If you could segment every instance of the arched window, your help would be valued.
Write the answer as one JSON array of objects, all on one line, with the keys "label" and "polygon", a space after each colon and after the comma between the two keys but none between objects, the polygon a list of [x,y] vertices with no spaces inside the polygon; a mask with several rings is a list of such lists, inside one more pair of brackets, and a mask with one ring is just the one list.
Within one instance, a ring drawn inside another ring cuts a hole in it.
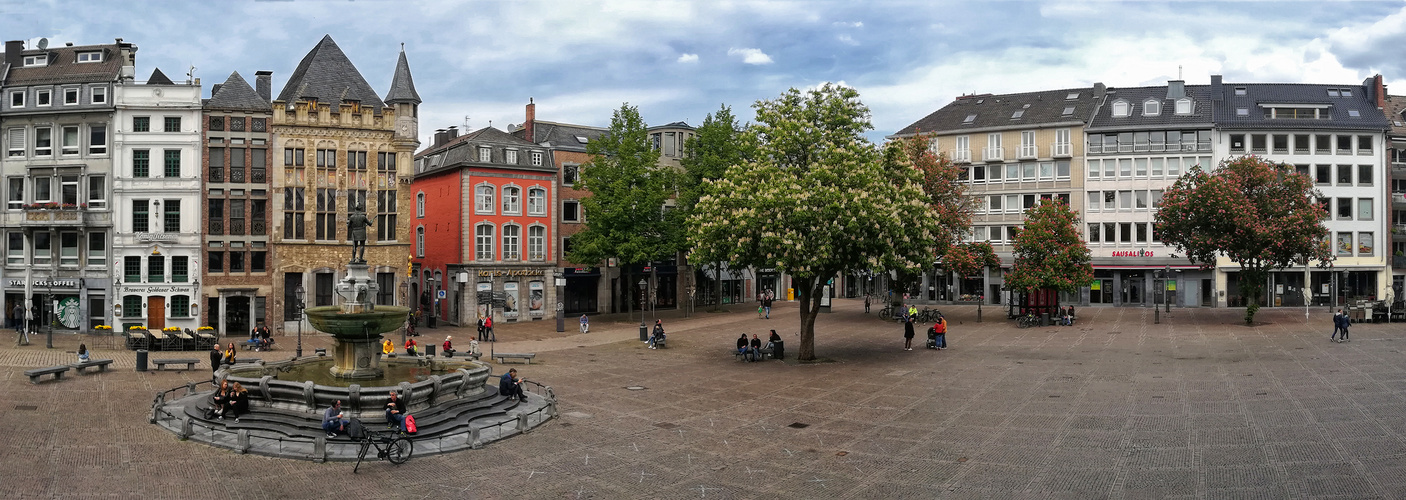
[{"label": "arched window", "polygon": [[476,227],[475,252],[475,260],[494,260],[494,226],[490,224],[481,224]]},{"label": "arched window", "polygon": [[1175,105],[1175,114],[1192,114],[1192,103],[1191,99],[1187,98],[1182,98],[1177,101]]},{"label": "arched window", "polygon": [[1149,99],[1143,102],[1143,116],[1156,116],[1160,115],[1160,102],[1153,99]]},{"label": "arched window", "polygon": [[529,215],[546,215],[546,191],[538,187],[534,187],[528,190],[528,209]]},{"label": "arched window", "polygon": [[416,227],[415,241],[417,257],[425,257],[425,229],[423,225]]},{"label": "arched window", "polygon": [[502,260],[509,261],[521,260],[520,249],[520,226],[512,224],[503,225],[502,238]]},{"label": "arched window", "polygon": [[1111,109],[1112,116],[1117,117],[1125,117],[1130,115],[1130,107],[1128,102],[1123,100],[1117,100],[1113,102]]},{"label": "arched window", "polygon": [[502,214],[521,215],[521,189],[516,186],[505,186],[502,191]]},{"label": "arched window", "polygon": [[425,218],[425,208],[426,200],[424,192],[418,192],[416,195],[416,212],[418,218]]},{"label": "arched window", "polygon": [[479,184],[475,190],[475,205],[477,213],[486,214],[493,214],[495,206],[495,187],[490,184]]}]

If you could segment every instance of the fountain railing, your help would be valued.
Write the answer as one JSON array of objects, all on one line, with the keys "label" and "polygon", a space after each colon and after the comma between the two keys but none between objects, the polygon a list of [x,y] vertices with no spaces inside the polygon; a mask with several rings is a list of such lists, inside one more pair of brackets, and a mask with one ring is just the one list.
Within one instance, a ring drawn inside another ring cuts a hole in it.
[{"label": "fountain railing", "polygon": [[[306,411],[315,411],[330,407],[334,401],[343,401],[343,412],[356,417],[381,415],[389,398],[388,392],[394,391],[404,400],[409,411],[417,411],[436,404],[482,393],[490,371],[487,366],[473,361],[443,360],[416,360],[412,362],[430,365],[434,370],[443,372],[415,382],[403,382],[388,386],[363,386],[353,383],[345,387],[321,385],[308,381],[292,381],[278,380],[271,374],[297,363],[318,363],[320,358],[305,359],[253,364],[223,369],[215,376],[245,386],[250,395],[250,402],[276,408]],[[259,376],[247,376],[251,371]]]}]

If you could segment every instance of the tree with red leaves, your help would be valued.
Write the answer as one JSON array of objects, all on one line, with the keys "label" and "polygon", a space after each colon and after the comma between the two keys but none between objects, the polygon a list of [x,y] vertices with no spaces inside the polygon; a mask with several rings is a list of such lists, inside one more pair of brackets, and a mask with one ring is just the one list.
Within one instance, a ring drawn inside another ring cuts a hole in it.
[{"label": "tree with red leaves", "polygon": [[1093,282],[1093,269],[1090,263],[1091,253],[1079,230],[1079,217],[1066,203],[1058,199],[1043,200],[1025,212],[1025,224],[1016,237],[1014,247],[1015,258],[1011,268],[1005,275],[1006,287],[1024,293],[1034,293],[1041,290],[1057,290],[1072,293]]},{"label": "tree with red leaves", "polygon": [[1330,232],[1321,222],[1329,216],[1326,210],[1314,201],[1322,196],[1314,187],[1314,181],[1306,175],[1298,173],[1290,165],[1271,162],[1255,156],[1246,156],[1222,162],[1214,172],[1207,172],[1198,166],[1191,169],[1165,192],[1153,227],[1163,241],[1187,255],[1190,260],[1206,269],[1214,268],[1218,256],[1223,255],[1240,266],[1239,283],[1250,299],[1245,318],[1247,325],[1252,323],[1269,272],[1311,260],[1325,262],[1333,257],[1324,242]]}]

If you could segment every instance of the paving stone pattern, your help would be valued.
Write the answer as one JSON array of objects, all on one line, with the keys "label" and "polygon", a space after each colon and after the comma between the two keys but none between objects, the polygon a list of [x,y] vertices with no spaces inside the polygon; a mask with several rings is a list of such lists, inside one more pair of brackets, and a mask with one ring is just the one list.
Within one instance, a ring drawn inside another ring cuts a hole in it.
[{"label": "paving stone pattern", "polygon": [[[735,313],[699,313],[687,320],[668,314],[669,349],[650,350],[637,340],[638,316],[593,317],[592,334],[556,333],[550,321],[498,326],[499,351],[540,353],[532,366],[517,366],[520,374],[555,388],[562,416],[531,432],[472,451],[415,458],[402,467],[373,461],[352,476],[349,463],[322,464],[244,455],[177,439],[145,421],[154,392],[208,377],[208,365],[186,372],[137,373],[132,352],[99,350],[98,356],[115,358],[114,370],[30,385],[22,370],[70,362],[80,337],[60,335],[51,351],[38,344],[0,347],[0,439],[2,498],[306,498],[331,494],[354,498],[1406,498],[1406,343],[1400,324],[1356,324],[1350,343],[1329,343],[1330,312],[1316,307],[1308,324],[1301,309],[1261,309],[1259,327],[1239,326],[1243,310],[1177,309],[1154,326],[1151,309],[1081,308],[1079,326],[1017,329],[992,307],[978,325],[974,307],[942,307],[952,324],[948,351],[902,350],[902,327],[862,313],[862,301],[837,299],[835,311],[818,320],[818,354],[829,362],[801,365],[793,360],[743,363],[726,353],[739,333],[781,332],[793,359],[798,345],[796,306],[784,302],[764,321],[740,304]],[[461,350],[474,335],[466,329],[423,330],[422,345],[453,333]],[[259,353],[264,359],[291,355],[293,338],[282,338],[279,352]],[[331,345],[327,337],[305,335],[305,350]]]}]

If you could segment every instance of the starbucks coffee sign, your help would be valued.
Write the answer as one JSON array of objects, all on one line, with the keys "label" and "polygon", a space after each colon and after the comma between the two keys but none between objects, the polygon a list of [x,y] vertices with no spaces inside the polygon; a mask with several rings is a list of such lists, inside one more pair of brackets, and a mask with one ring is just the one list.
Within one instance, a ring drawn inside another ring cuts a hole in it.
[{"label": "starbucks coffee sign", "polygon": [[79,298],[70,296],[59,300],[56,309],[57,318],[59,323],[67,328],[74,329],[78,328],[82,323],[82,318],[80,312]]},{"label": "starbucks coffee sign", "polygon": [[[46,280],[40,279],[33,281],[32,286],[39,288],[78,288],[78,280],[72,279],[64,279]],[[24,279],[11,279],[7,281],[7,286],[12,287],[22,287],[26,285]]]}]

